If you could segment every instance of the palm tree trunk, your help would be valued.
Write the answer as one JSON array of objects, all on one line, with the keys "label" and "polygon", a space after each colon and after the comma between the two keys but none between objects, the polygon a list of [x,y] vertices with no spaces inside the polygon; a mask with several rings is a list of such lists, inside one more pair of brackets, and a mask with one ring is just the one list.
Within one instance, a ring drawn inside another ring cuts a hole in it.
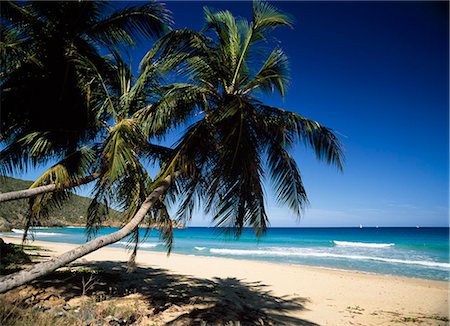
[{"label": "palm tree trunk", "polygon": [[[55,184],[51,184],[47,185],[41,186],[34,188],[9,192],[5,193],[0,193],[0,203],[3,202],[33,197],[41,194],[55,191],[57,188]],[[99,171],[89,176],[82,178],[76,182],[63,186],[64,189],[73,188],[88,183],[94,180],[100,176]]]},{"label": "palm tree trunk", "polygon": [[81,257],[105,246],[116,242],[122,239],[131,233],[143,219],[148,211],[152,206],[169,187],[173,179],[181,173],[177,172],[172,175],[167,176],[152,192],[146,199],[143,204],[132,219],[121,229],[113,233],[100,237],[65,253],[46,262],[39,263],[28,269],[0,278],[0,293],[2,293],[36,279],[53,271]]}]

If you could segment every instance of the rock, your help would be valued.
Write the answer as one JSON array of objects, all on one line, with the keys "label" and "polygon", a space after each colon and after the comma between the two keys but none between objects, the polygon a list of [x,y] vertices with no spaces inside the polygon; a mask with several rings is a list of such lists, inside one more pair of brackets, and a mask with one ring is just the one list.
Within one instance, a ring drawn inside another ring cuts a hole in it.
[{"label": "rock", "polygon": [[93,325],[98,326],[102,326],[104,324],[102,320],[96,320],[93,324]]},{"label": "rock", "polygon": [[84,303],[89,300],[89,297],[87,296],[78,296],[80,297],[75,297],[67,301],[66,305],[73,308],[74,307],[78,307],[82,305]]},{"label": "rock", "polygon": [[119,319],[111,315],[110,315],[104,318],[105,323],[106,321],[109,325],[116,326],[123,324],[121,323],[123,322]]},{"label": "rock", "polygon": [[45,308],[43,309],[47,312],[46,313],[58,316],[60,317],[65,316],[67,315],[65,311],[64,311],[59,308],[49,308],[45,309]]},{"label": "rock", "polygon": [[35,300],[36,296],[37,296],[43,292],[43,291],[33,287],[34,286],[25,285],[17,294],[18,301],[20,301],[28,299]]},{"label": "rock", "polygon": [[44,305],[48,307],[54,307],[61,306],[65,304],[65,300],[56,296],[51,296],[49,299],[44,302]]},{"label": "rock", "polygon": [[108,322],[112,320],[113,320],[117,319],[113,316],[111,315],[109,315],[103,319],[107,322]]},{"label": "rock", "polygon": [[49,226],[52,227],[66,227],[66,226],[63,222],[59,221],[51,221],[53,222],[49,223]]},{"label": "rock", "polygon": [[173,304],[170,308],[172,309],[170,310],[177,311],[181,311],[185,310],[181,307],[175,304]]}]

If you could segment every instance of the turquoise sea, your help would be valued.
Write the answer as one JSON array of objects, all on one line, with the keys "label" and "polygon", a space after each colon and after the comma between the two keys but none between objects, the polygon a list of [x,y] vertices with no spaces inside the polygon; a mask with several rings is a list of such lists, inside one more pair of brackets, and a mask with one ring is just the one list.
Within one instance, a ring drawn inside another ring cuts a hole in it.
[{"label": "turquoise sea", "polygon": [[[367,272],[437,280],[449,280],[450,267],[449,256],[449,228],[270,228],[265,235],[257,239],[251,230],[245,230],[238,240],[213,228],[190,227],[175,230],[174,253],[201,256],[212,256],[251,260],[257,260],[280,263],[310,265],[331,268],[363,271]],[[67,227],[69,228],[38,228],[33,230],[35,240],[80,244],[86,241],[85,228]],[[149,231],[145,239],[140,245],[141,250],[165,252],[165,248],[159,237],[158,231]],[[106,234],[118,230],[113,228],[101,228],[98,235]],[[20,237],[23,230],[13,230],[14,232],[0,234]],[[126,248],[128,243],[126,239],[111,246]],[[142,238],[146,230],[141,230]]]}]

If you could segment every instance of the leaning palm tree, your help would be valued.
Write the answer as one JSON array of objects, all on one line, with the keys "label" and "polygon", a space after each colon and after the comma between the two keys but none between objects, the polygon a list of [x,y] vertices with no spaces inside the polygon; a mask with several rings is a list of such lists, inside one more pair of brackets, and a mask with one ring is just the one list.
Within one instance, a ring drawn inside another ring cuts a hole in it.
[{"label": "leaning palm tree", "polygon": [[[136,41],[163,35],[171,21],[169,13],[160,2],[149,2],[117,10],[105,1],[62,1],[54,2],[28,1],[18,2],[6,1],[2,3],[1,18],[1,40],[0,44],[1,60],[0,81],[2,92],[1,101],[0,140],[6,147],[1,151],[0,170],[1,174],[25,170],[29,164],[35,166],[44,163],[50,159],[59,160],[76,151],[81,145],[91,142],[102,128],[102,121],[108,121],[109,117],[104,101],[105,95],[98,75],[106,77],[113,72],[102,52],[112,52],[118,49],[123,50],[134,45]],[[91,65],[84,65],[84,61],[89,61]]]},{"label": "leaning palm tree", "polygon": [[[173,197],[179,200],[178,217],[189,221],[194,207],[202,203],[206,213],[212,214],[212,218],[218,227],[232,228],[238,236],[244,226],[252,226],[257,234],[264,232],[268,223],[265,207],[262,180],[265,175],[269,177],[278,201],[300,216],[308,201],[299,170],[290,152],[295,144],[300,142],[312,148],[318,158],[336,166],[342,171],[343,154],[339,141],[331,130],[296,113],[265,105],[259,98],[263,95],[269,95],[276,91],[284,98],[288,77],[287,55],[278,46],[264,56],[264,50],[270,42],[269,32],[278,26],[291,26],[291,18],[267,3],[254,1],[253,19],[250,23],[241,18],[236,19],[229,11],[213,12],[206,7],[205,11],[206,25],[205,30],[211,37],[187,31],[175,31],[166,36],[164,40],[171,51],[185,54],[186,59],[179,67],[179,72],[183,72],[186,82],[169,85],[166,93],[155,105],[144,108],[138,114],[148,133],[157,134],[160,127],[164,130],[189,119],[194,122],[177,144],[171,160],[161,178],[168,176],[183,165],[186,171],[177,181],[178,186],[168,190],[168,198]],[[169,104],[176,102],[176,106]]]},{"label": "leaning palm tree", "polygon": [[[119,240],[131,234],[134,241],[134,249],[130,261],[132,268],[139,241],[139,223],[145,221],[148,226],[157,227],[170,252],[173,234],[172,223],[163,200],[162,192],[171,183],[171,177],[154,183],[144,166],[144,161],[157,162],[164,162],[170,154],[170,149],[150,143],[137,119],[132,114],[147,103],[149,98],[148,93],[152,93],[152,88],[157,87],[161,72],[163,72],[167,58],[161,63],[156,62],[142,70],[140,77],[134,82],[129,67],[116,55],[115,76],[110,76],[109,87],[104,86],[107,96],[107,108],[111,117],[108,126],[97,138],[102,138],[100,141],[81,147],[47,170],[32,184],[31,189],[53,185],[55,190],[40,193],[30,198],[30,208],[25,227],[24,239],[26,238],[28,229],[33,223],[46,217],[49,208],[62,205],[68,199],[73,188],[64,186],[69,184],[76,185],[82,180],[94,175],[97,180],[94,189],[92,202],[88,208],[87,225],[88,237],[94,236],[103,219],[108,213],[108,206],[113,205],[123,212],[124,227],[113,234],[90,241],[77,251],[71,251],[44,265],[37,266],[31,271],[25,271],[0,280],[0,293],[45,274],[92,251]],[[91,64],[86,60],[85,65]]]},{"label": "leaning palm tree", "polygon": [[[234,228],[238,236],[244,226],[252,226],[258,235],[265,231],[268,219],[265,209],[261,179],[266,172],[271,177],[278,200],[300,215],[307,202],[306,193],[296,164],[289,152],[295,143],[302,142],[313,148],[318,158],[342,168],[342,151],[338,140],[330,129],[297,114],[266,105],[257,96],[276,89],[283,97],[287,80],[287,59],[281,49],[276,48],[258,65],[260,44],[268,38],[269,31],[278,26],[291,26],[290,18],[265,2],[254,2],[252,23],[248,23],[243,19],[237,19],[228,11],[213,12],[206,9],[207,30],[214,33],[211,38],[189,31],[175,31],[164,37],[142,62],[142,70],[151,70],[157,53],[178,63],[176,73],[183,76],[185,82],[168,85],[159,89],[152,103],[134,112],[128,109],[125,116],[118,114],[117,123],[110,128],[110,134],[102,145],[101,159],[106,167],[97,183],[95,199],[107,198],[107,190],[119,187],[116,193],[126,206],[130,205],[129,222],[119,231],[100,237],[49,261],[0,280],[0,293],[46,274],[91,252],[123,238],[137,229],[149,210],[161,203],[179,200],[178,219],[189,219],[195,206],[202,203],[206,211],[211,213],[217,226]],[[125,180],[143,172],[134,155],[148,137],[159,137],[170,128],[194,120],[174,148],[166,153],[157,179],[147,186],[136,183],[135,195],[128,199],[125,192],[120,190],[120,182],[125,181],[127,191],[133,185]],[[98,216],[94,207],[92,217]]]}]

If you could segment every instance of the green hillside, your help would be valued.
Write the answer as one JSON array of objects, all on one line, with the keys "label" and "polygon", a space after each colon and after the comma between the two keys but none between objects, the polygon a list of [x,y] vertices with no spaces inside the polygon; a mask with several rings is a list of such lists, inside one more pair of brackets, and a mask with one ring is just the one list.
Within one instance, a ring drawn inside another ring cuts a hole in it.
[{"label": "green hillside", "polygon": [[[40,222],[42,226],[62,226],[73,225],[84,226],[86,222],[87,209],[92,199],[76,195],[71,195],[71,198],[65,202],[61,208],[55,208],[50,211],[49,218]],[[27,200],[23,199],[0,204],[0,231],[13,227],[22,228],[27,209]],[[33,182],[3,176],[0,180],[0,192],[10,192],[8,191],[27,189]],[[109,213],[109,218],[104,222],[104,226],[121,226],[121,213],[110,208]]]}]

